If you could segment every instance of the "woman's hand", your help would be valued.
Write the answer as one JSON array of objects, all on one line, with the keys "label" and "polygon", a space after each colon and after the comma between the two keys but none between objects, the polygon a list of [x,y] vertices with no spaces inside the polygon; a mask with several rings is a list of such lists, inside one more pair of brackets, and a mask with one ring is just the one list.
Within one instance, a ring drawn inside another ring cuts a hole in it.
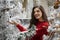
[{"label": "woman's hand", "polygon": [[18,23],[16,21],[12,20],[10,21],[12,22],[8,21],[10,24],[14,24],[17,25]]}]

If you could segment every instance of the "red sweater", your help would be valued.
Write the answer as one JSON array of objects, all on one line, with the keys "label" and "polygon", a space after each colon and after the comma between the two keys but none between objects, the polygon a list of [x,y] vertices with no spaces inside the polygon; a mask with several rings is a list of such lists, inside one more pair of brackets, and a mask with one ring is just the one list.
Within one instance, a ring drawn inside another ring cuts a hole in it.
[{"label": "red sweater", "polygon": [[[38,22],[36,23],[36,27],[37,31],[36,29],[36,35],[35,35],[30,39],[33,40],[43,40],[43,36],[44,34],[47,35],[48,34],[47,29],[49,25],[48,22]],[[23,31],[27,31],[27,29],[26,29],[20,25],[18,25],[20,24],[16,25],[19,30],[23,32]],[[45,27],[47,28],[44,28]]]}]

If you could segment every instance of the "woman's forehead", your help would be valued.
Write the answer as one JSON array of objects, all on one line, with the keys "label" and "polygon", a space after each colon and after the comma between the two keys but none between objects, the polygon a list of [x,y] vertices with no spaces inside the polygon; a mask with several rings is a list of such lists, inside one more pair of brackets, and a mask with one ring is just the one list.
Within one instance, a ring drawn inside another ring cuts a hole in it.
[{"label": "woman's forehead", "polygon": [[39,8],[35,8],[34,11],[39,10],[41,10]]}]

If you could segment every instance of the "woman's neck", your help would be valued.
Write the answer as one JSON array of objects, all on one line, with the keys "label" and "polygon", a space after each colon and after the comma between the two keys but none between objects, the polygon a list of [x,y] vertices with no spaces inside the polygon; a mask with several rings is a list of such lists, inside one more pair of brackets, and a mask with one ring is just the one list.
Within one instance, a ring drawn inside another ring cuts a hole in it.
[{"label": "woman's neck", "polygon": [[45,21],[41,18],[38,20],[41,22]]}]

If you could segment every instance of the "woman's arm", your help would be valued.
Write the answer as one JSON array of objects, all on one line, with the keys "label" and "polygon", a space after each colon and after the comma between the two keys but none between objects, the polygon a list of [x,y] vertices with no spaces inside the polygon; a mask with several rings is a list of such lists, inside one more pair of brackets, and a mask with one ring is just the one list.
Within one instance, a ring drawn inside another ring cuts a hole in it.
[{"label": "woman's arm", "polygon": [[12,20],[12,22],[8,21],[11,25],[12,24],[16,25],[17,28],[22,32],[23,31],[27,31],[27,29],[23,27],[23,26],[16,22],[17,21]]},{"label": "woman's arm", "polygon": [[29,30],[23,33],[20,33],[20,38],[19,36],[20,40],[25,38],[26,40],[30,40],[36,33],[36,26],[34,25],[32,25],[32,27],[28,29]]},{"label": "woman's arm", "polygon": [[16,26],[22,33],[22,31],[26,31],[28,30],[19,24],[16,24]]},{"label": "woman's arm", "polygon": [[43,30],[45,35],[49,35],[49,32],[47,31],[49,24],[48,22],[44,22],[42,28],[43,26]]}]

